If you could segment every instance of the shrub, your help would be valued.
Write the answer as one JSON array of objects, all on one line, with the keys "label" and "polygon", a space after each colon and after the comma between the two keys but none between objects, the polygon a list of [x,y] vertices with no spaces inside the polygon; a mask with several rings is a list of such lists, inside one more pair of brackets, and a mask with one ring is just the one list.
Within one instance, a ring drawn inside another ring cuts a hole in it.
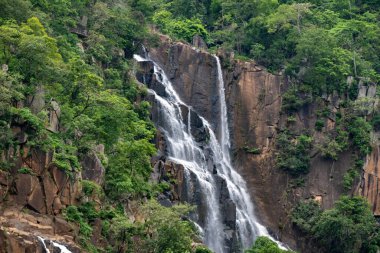
[{"label": "shrub", "polygon": [[298,176],[302,174],[306,174],[309,169],[309,163],[310,161],[309,152],[311,148],[312,138],[306,135],[301,135],[297,138],[293,138],[289,133],[283,132],[278,136],[277,141],[277,147],[279,151],[277,157],[276,162],[278,167],[283,170],[294,176]]},{"label": "shrub", "polygon": [[357,169],[353,168],[351,168],[344,174],[343,179],[343,185],[345,190],[349,190],[351,189],[356,178],[360,175]]},{"label": "shrub", "polygon": [[319,216],[322,212],[321,207],[320,209],[319,203],[313,200],[309,200],[304,202],[300,202],[293,210],[291,216],[292,222],[303,231],[306,232],[311,232],[312,228],[315,224]]},{"label": "shrub", "polygon": [[212,253],[212,251],[205,246],[197,246],[194,253]]},{"label": "shrub", "polygon": [[25,167],[21,167],[18,171],[18,173],[25,174],[32,174],[32,170],[29,168]]},{"label": "shrub", "polygon": [[329,139],[320,147],[319,148],[321,152],[323,157],[328,158],[335,160],[339,159],[338,158],[338,154],[343,150],[342,148],[336,140],[332,139],[333,140]]},{"label": "shrub", "polygon": [[316,123],[315,124],[315,128],[317,131],[321,131],[323,129],[324,125],[324,120],[322,119],[317,119]]},{"label": "shrub", "polygon": [[102,190],[101,186],[92,181],[88,180],[82,180],[82,192],[83,192],[85,196],[92,196],[94,194],[98,196],[100,196],[102,194]]},{"label": "shrub", "polygon": [[290,253],[293,251],[284,250],[280,249],[278,245],[273,241],[269,238],[264,236],[261,236],[257,238],[252,248],[248,250],[245,251],[245,253]]},{"label": "shrub", "polygon": [[261,154],[261,150],[260,148],[246,146],[242,149],[247,153],[254,154],[258,155],[256,154]]},{"label": "shrub", "polygon": [[357,147],[361,154],[365,155],[370,153],[371,151],[371,141],[370,132],[372,129],[372,127],[364,118],[360,117],[356,117],[351,120],[349,125],[348,128],[349,133],[352,138],[353,144]]}]

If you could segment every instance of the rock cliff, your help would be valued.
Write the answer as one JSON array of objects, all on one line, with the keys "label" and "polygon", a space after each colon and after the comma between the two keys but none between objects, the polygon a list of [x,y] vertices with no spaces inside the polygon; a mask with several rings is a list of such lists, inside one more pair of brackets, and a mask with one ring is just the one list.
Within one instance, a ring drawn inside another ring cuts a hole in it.
[{"label": "rock cliff", "polygon": [[[295,114],[295,119],[290,122],[281,107],[283,96],[289,85],[286,77],[280,74],[272,74],[254,62],[235,61],[231,55],[221,52],[217,52],[222,61],[228,107],[229,125],[232,141],[232,153],[235,166],[247,181],[250,192],[255,204],[255,211],[263,224],[268,227],[272,235],[287,243],[291,248],[318,252],[308,241],[299,239],[299,234],[290,221],[290,212],[297,202],[304,199],[314,199],[319,202],[323,208],[331,208],[340,195],[347,192],[343,186],[343,176],[354,162],[353,157],[350,151],[342,152],[336,161],[322,157],[319,150],[315,148],[311,151],[311,161],[309,173],[303,179],[302,186],[298,185],[292,177],[277,168],[275,162],[277,153],[276,146],[276,136],[286,128],[300,134],[305,131],[311,134],[317,145],[323,141],[327,132],[335,127],[335,118],[325,118],[324,127],[321,132],[314,130],[317,119],[316,113],[321,104],[328,107],[333,111],[340,111],[338,96],[330,96],[321,101],[305,105]],[[219,117],[216,74],[216,62],[211,54],[187,44],[170,42],[166,37],[161,37],[163,42],[160,47],[149,49],[150,57],[164,69],[182,100],[193,107],[194,111],[211,122],[215,132],[219,131],[216,119]],[[373,206],[374,215],[379,215],[378,194],[378,146],[368,158],[361,183],[357,188],[357,192],[368,198]]]}]

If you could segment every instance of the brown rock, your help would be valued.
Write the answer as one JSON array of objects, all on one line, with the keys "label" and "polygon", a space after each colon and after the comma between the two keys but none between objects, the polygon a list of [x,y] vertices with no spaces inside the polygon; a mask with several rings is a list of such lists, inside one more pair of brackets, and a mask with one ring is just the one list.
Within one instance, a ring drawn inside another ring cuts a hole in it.
[{"label": "brown rock", "polygon": [[47,210],[47,213],[52,214],[53,212],[53,203],[56,198],[58,193],[58,189],[52,178],[51,178],[49,173],[46,173],[44,177],[43,178],[43,187],[45,198]]},{"label": "brown rock", "polygon": [[33,192],[32,191],[39,187],[39,183],[38,178],[34,176],[29,174],[18,174],[15,181],[15,198],[17,203],[21,205],[25,205],[27,203],[29,195]]},{"label": "brown rock", "polygon": [[86,155],[85,156],[81,162],[82,168],[82,178],[86,180],[90,180],[100,185],[104,183],[105,170],[100,160],[96,154],[95,153],[91,153]]},{"label": "brown rock", "polygon": [[359,185],[357,189],[356,188],[356,193],[366,198],[372,207],[372,210],[375,216],[380,216],[380,158],[379,154],[380,150],[380,146],[375,146],[372,151],[366,158],[366,162],[363,169],[363,176]]},{"label": "brown rock", "polygon": [[69,179],[66,173],[62,170],[56,167],[52,167],[50,171],[53,179],[57,187],[59,192],[63,191],[63,190],[68,182],[68,178]]},{"label": "brown rock", "polygon": [[73,234],[73,227],[65,220],[59,217],[54,217],[53,222],[54,220],[54,233],[57,234],[64,236],[65,235],[69,235],[69,236]]},{"label": "brown rock", "polygon": [[53,209],[53,213],[56,214],[60,213],[61,209],[63,209],[63,206],[59,197],[57,195],[54,199],[52,209]]},{"label": "brown rock", "polygon": [[197,35],[195,35],[192,40],[192,42],[193,46],[194,46],[201,49],[207,49],[207,45],[201,36]]},{"label": "brown rock", "polygon": [[55,101],[51,101],[51,108],[49,111],[49,124],[47,128],[49,130],[53,132],[59,132],[59,118],[61,114],[61,111],[59,106],[57,102]]},{"label": "brown rock", "polygon": [[46,202],[45,204],[46,198],[44,195],[42,187],[40,185],[36,185],[36,187],[34,187],[33,191],[29,197],[27,203],[31,208],[37,212],[42,214],[47,212],[46,207]]}]

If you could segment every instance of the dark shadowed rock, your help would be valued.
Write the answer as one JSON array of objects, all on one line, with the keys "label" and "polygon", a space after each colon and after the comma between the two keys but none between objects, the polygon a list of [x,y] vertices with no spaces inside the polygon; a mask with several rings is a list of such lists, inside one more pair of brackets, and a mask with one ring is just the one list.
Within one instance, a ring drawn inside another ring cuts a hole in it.
[{"label": "dark shadowed rock", "polygon": [[105,170],[100,160],[96,154],[92,152],[84,156],[83,160],[81,161],[82,169],[81,174],[82,172],[82,177],[83,179],[92,181],[100,185],[104,184]]}]

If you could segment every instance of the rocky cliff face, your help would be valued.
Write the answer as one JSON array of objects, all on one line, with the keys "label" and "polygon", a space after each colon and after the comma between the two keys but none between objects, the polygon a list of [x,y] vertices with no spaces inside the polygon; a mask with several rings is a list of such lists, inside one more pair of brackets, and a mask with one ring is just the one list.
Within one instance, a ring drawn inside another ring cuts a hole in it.
[{"label": "rocky cliff face", "polygon": [[[0,252],[10,252],[14,253],[29,252],[46,252],[41,240],[43,239],[46,247],[51,252],[56,252],[57,248],[54,244],[59,243],[65,246],[73,252],[81,252],[80,248],[76,242],[77,231],[62,216],[62,211],[66,206],[78,204],[81,194],[81,187],[80,182],[82,178],[102,183],[104,173],[104,169],[95,154],[90,154],[82,158],[82,172],[73,170],[67,171],[59,168],[54,160],[53,152],[30,147],[27,131],[24,121],[13,122],[11,126],[14,137],[17,141],[13,146],[1,153],[0,178]],[[53,100],[50,105],[46,106],[43,88],[39,87],[35,96],[28,98],[29,107],[35,114],[43,110],[48,110],[49,120],[44,127],[51,132],[59,132],[60,106]],[[3,168],[4,164],[12,164],[10,169]]]},{"label": "rocky cliff face", "polygon": [[[250,192],[256,206],[256,213],[274,236],[285,242],[294,249],[308,248],[309,252],[312,246],[308,241],[299,240],[298,235],[290,221],[289,215],[291,210],[298,201],[304,199],[314,199],[320,202],[323,208],[331,208],[341,194],[346,193],[342,184],[343,176],[353,163],[353,158],[349,151],[341,153],[337,161],[324,159],[317,149],[311,151],[311,161],[310,172],[306,175],[302,187],[297,186],[293,179],[275,166],[276,152],[276,137],[283,129],[287,128],[297,133],[307,131],[312,134],[317,144],[322,142],[325,137],[323,133],[335,128],[335,118],[326,118],[322,132],[314,131],[317,110],[321,103],[333,111],[339,111],[339,97],[335,96],[327,97],[322,101],[305,106],[297,113],[295,121],[289,122],[281,107],[283,94],[289,88],[285,76],[272,74],[253,62],[234,61],[230,56],[220,52],[219,55],[222,61],[228,107],[229,124],[232,141],[232,153],[235,166],[247,181]],[[216,119],[220,114],[216,105],[218,101],[216,89],[216,64],[211,55],[201,50],[182,43],[171,43],[167,38],[163,37],[161,47],[149,49],[150,56],[165,70],[179,95],[188,104],[200,115],[212,123],[215,132],[219,131]],[[377,180],[378,172],[378,148],[376,148],[368,158],[359,192],[371,201],[375,215],[379,213]]]}]

